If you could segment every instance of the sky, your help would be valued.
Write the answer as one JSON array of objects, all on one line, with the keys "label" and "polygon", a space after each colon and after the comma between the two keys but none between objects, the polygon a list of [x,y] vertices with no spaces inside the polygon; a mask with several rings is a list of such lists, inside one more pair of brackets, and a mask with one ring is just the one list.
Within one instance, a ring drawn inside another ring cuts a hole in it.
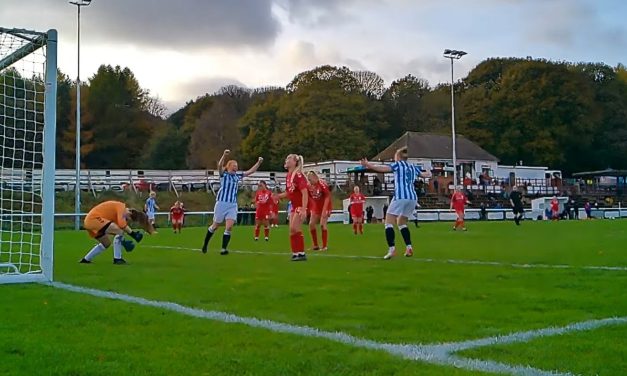
[{"label": "sky", "polygon": [[[395,79],[411,74],[426,79],[433,85],[450,80],[450,63],[441,56],[444,49],[461,49],[469,53],[455,65],[455,79],[463,77],[482,60],[491,57],[532,57],[563,61],[582,61],[603,62],[613,66],[627,62],[627,1],[618,0],[122,0],[95,0],[81,12],[81,80],[87,80],[102,63],[129,67],[135,74],[143,88],[160,97],[171,113],[190,100],[230,84],[254,87],[287,85],[297,73],[325,64],[346,66],[354,70],[369,70],[378,73],[388,85]],[[59,31],[59,68],[74,79],[77,71],[77,10],[65,0],[0,0],[0,26],[44,31],[53,27]]]}]

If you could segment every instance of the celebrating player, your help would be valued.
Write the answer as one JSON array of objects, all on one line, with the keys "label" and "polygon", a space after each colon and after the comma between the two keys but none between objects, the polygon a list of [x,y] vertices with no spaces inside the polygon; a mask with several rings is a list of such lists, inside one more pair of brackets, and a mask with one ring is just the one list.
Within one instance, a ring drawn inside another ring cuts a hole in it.
[{"label": "celebrating player", "polygon": [[273,202],[271,191],[269,191],[266,184],[263,180],[258,183],[258,188],[255,197],[255,202],[256,208],[255,219],[254,240],[258,242],[260,231],[260,227],[263,223],[264,229],[265,241],[269,241],[269,221],[271,206]]},{"label": "celebrating player", "polygon": [[232,228],[237,219],[238,207],[237,202],[238,184],[244,178],[256,172],[263,160],[260,156],[257,162],[248,170],[242,173],[238,171],[238,163],[234,160],[230,160],[224,164],[226,157],[230,154],[230,150],[226,149],[218,162],[218,168],[220,175],[220,185],[214,210],[214,215],[212,224],[208,229],[203,243],[202,252],[207,253],[209,241],[219,226],[225,223],[225,229],[222,240],[222,246],[220,254],[225,255],[229,254],[227,248],[230,241]]},{"label": "celebrating player", "polygon": [[155,214],[157,210],[161,210],[157,204],[156,199],[156,192],[152,191],[151,191],[148,198],[147,199],[144,206],[144,211],[147,215],[148,218],[150,222],[154,227],[155,224]]},{"label": "celebrating player", "polygon": [[386,261],[395,256],[395,242],[394,223],[397,225],[406,245],[405,257],[412,257],[413,251],[410,234],[407,224],[408,219],[411,215],[417,203],[417,195],[414,186],[414,182],[418,177],[431,178],[431,173],[427,171],[423,172],[419,167],[408,163],[407,148],[401,148],[395,152],[395,162],[389,165],[374,165],[365,158],[361,160],[361,164],[371,170],[381,173],[394,173],[394,184],[395,190],[393,199],[388,208],[386,213],[385,224],[385,230],[386,238],[389,248],[387,254],[383,257]]},{"label": "celebrating player", "polygon": [[79,262],[89,264],[98,255],[111,246],[111,240],[109,235],[113,235],[113,251],[114,253],[113,264],[126,264],[126,262],[122,257],[122,248],[129,252],[133,251],[135,244],[130,240],[123,239],[125,232],[138,243],[142,240],[143,236],[141,232],[133,231],[128,224],[129,220],[136,222],[149,234],[153,234],[155,231],[146,214],[137,210],[127,208],[123,202],[113,201],[106,201],[95,206],[88,213],[84,221],[84,227],[91,237],[96,239],[98,242]]},{"label": "celebrating player", "polygon": [[466,231],[465,222],[464,220],[465,216],[465,208],[466,204],[470,204],[465,195],[458,186],[454,192],[451,198],[450,205],[450,210],[455,210],[456,216],[457,216],[453,230],[455,231],[460,227],[462,231]]},{"label": "celebrating player", "polygon": [[520,225],[520,221],[524,218],[524,210],[522,200],[522,194],[519,190],[517,186],[513,186],[510,195],[510,203],[513,209],[514,219],[516,225]]},{"label": "celebrating player", "polygon": [[285,161],[285,167],[288,171],[286,179],[286,192],[274,195],[275,199],[289,198],[291,204],[288,212],[288,216],[290,231],[290,239],[292,255],[291,261],[307,261],[306,257],[304,239],[302,231],[302,225],[306,219],[307,215],[308,199],[308,185],[307,180],[302,172],[304,162],[302,156],[294,154],[289,154]]},{"label": "celebrating player", "polygon": [[176,201],[170,209],[169,214],[169,220],[173,227],[174,233],[179,233],[180,235],[182,229],[183,223],[184,210],[180,201]]},{"label": "celebrating player", "polygon": [[309,227],[313,244],[313,250],[317,251],[321,249],[318,245],[317,230],[317,225],[320,224],[322,239],[322,251],[327,251],[328,247],[328,219],[332,211],[331,193],[327,184],[319,178],[316,172],[310,171],[307,175],[309,183],[308,187],[309,195],[309,208],[311,213]]},{"label": "celebrating player", "polygon": [[360,191],[360,186],[355,186],[352,193],[349,198],[350,200],[350,213],[353,223],[353,230],[355,235],[359,234],[363,234],[363,225],[364,209],[364,205],[366,201],[366,197]]}]

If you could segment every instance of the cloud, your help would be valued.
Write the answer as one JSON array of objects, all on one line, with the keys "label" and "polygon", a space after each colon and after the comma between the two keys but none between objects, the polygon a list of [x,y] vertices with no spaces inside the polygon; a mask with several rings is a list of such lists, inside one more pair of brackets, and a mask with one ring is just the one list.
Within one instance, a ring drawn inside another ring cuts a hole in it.
[{"label": "cloud", "polygon": [[166,101],[167,107],[171,110],[181,107],[185,101],[191,100],[207,94],[213,94],[221,88],[228,85],[235,85],[243,87],[247,86],[237,79],[230,77],[204,77],[181,83],[171,85],[170,92],[172,98],[186,98],[183,100],[179,100],[171,99]]},{"label": "cloud", "polygon": [[[214,47],[226,48],[249,47],[261,48],[272,43],[280,32],[282,26],[272,13],[272,0],[187,0],[183,1],[161,0],[94,0],[90,6],[83,9],[82,25],[84,32],[92,42],[140,45],[177,50],[182,49]],[[53,0],[34,0],[27,2],[20,0],[2,0],[0,7],[0,22],[4,24],[15,24],[17,20],[23,20],[33,27],[44,28],[53,27],[71,31],[76,21],[76,10],[65,1]]]}]

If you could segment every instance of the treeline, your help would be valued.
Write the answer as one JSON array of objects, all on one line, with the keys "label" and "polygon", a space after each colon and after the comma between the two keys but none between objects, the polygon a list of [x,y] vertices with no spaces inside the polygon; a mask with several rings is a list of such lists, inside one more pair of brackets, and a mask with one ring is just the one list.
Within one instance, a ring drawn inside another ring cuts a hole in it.
[{"label": "treeline", "polygon": [[[307,160],[352,159],[374,155],[406,131],[450,133],[450,85],[430,86],[426,80],[409,75],[386,85],[376,73],[350,70],[345,67],[322,66],[299,74],[285,88],[273,87],[254,89],[229,86],[191,101],[166,119],[164,106],[147,91],[142,89],[131,71],[119,67],[103,66],[82,87],[82,161],[87,168],[212,169],[222,150],[229,147],[245,167],[261,155],[265,157],[264,169],[281,169],[285,155],[292,152],[303,154]],[[481,63],[456,85],[456,114],[459,133],[475,141],[507,164],[545,165],[569,172],[610,167],[627,169],[627,71],[624,66],[611,67],[603,64],[572,64],[529,59],[490,59]],[[76,100],[74,83],[60,72],[58,104],[58,164],[61,169],[74,167],[75,109]]]}]

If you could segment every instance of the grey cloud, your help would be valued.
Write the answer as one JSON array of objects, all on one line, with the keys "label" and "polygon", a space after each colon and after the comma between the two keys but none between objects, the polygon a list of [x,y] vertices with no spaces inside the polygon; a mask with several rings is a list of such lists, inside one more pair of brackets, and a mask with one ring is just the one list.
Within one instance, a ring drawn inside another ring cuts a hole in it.
[{"label": "grey cloud", "polygon": [[181,100],[172,100],[166,101],[166,105],[170,111],[178,109],[187,101],[197,98],[206,94],[212,94],[219,90],[221,87],[229,85],[235,85],[244,87],[247,86],[235,78],[227,77],[208,77],[206,78],[200,78],[192,81],[184,82],[172,89],[170,93],[175,94],[175,98],[181,98]]},{"label": "grey cloud", "polygon": [[[219,47],[266,46],[272,43],[280,31],[280,24],[272,12],[272,0],[186,0],[182,1],[162,0],[94,0],[88,8],[83,8],[83,29],[86,35],[92,42],[123,43],[139,45],[149,45],[160,48],[179,49],[210,47]],[[76,22],[75,9],[63,0],[34,0],[27,2],[20,0],[1,0],[0,5],[0,22],[6,25],[20,19],[41,27],[54,27],[72,32]]]},{"label": "grey cloud", "polygon": [[555,0],[539,4],[526,12],[525,17],[527,21],[526,39],[532,42],[547,44],[559,47],[592,46],[601,48],[611,46],[616,49],[617,45],[627,48],[627,28],[608,25],[600,18],[596,5],[582,0]]}]

